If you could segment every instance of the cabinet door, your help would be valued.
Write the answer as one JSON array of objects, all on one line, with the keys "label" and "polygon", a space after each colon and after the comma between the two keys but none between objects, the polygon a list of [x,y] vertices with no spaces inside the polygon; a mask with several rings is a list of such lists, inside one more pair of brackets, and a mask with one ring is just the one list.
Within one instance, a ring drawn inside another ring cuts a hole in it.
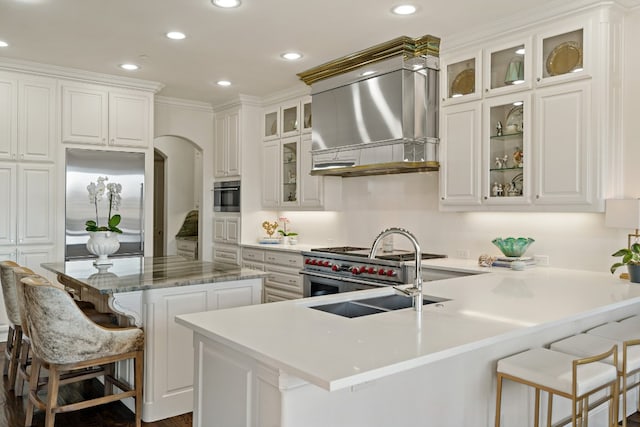
[{"label": "cabinet door", "polygon": [[307,96],[302,99],[301,104],[301,125],[302,133],[311,133],[312,129],[312,109],[311,96]]},{"label": "cabinet door", "polygon": [[531,37],[521,39],[508,41],[485,50],[484,67],[484,87],[485,95],[489,96],[530,89],[532,86],[532,63],[531,58],[533,57]]},{"label": "cabinet door", "polygon": [[289,137],[297,135],[300,133],[300,104],[299,100],[295,100],[285,104],[281,105],[281,137]]},{"label": "cabinet door", "polygon": [[53,243],[55,219],[54,165],[18,165],[19,176],[18,187],[18,209],[19,213],[18,228],[18,244]]},{"label": "cabinet door", "polygon": [[441,164],[440,181],[440,196],[442,205],[479,205],[481,201],[481,182],[480,175],[481,153],[481,109],[479,101],[462,105],[451,106],[442,110],[441,142],[440,159]]},{"label": "cabinet door", "polygon": [[298,158],[300,137],[295,137],[281,140],[280,165],[280,194],[279,205],[285,207],[287,206],[292,207],[299,206],[299,165]]},{"label": "cabinet door", "polygon": [[143,147],[147,147],[149,139],[150,115],[151,100],[150,96],[146,95],[127,93],[109,92],[109,144],[116,146]]},{"label": "cabinet door", "polygon": [[240,147],[240,110],[236,110],[228,113],[228,128],[226,148],[226,153],[227,175],[240,175],[241,166]]},{"label": "cabinet door", "polygon": [[93,89],[89,88],[68,86],[62,86],[62,136],[63,142],[75,143],[96,144],[102,145],[107,143],[106,139],[108,130],[108,94],[106,90]]},{"label": "cabinet door", "polygon": [[16,166],[12,164],[0,164],[0,200],[2,201],[0,204],[0,245],[14,245],[16,242],[16,220],[17,216],[16,193],[17,183]]},{"label": "cabinet door", "polygon": [[44,247],[36,246],[32,247],[24,246],[17,249],[17,263],[21,265],[29,268],[36,273],[46,277],[52,274],[40,266],[43,263],[54,261],[54,251],[52,246],[45,246]]},{"label": "cabinet door", "polygon": [[8,76],[0,75],[0,159],[15,159],[17,148],[17,81]]},{"label": "cabinet door", "polygon": [[214,175],[217,177],[223,177],[227,174],[227,169],[225,155],[225,146],[227,138],[227,131],[228,123],[225,114],[218,114],[215,119],[215,133],[214,156]]},{"label": "cabinet door", "polygon": [[279,166],[280,152],[280,145],[279,141],[270,141],[264,143],[262,149],[262,206],[266,208],[273,207],[278,207],[279,195],[279,178],[280,170]]},{"label": "cabinet door", "polygon": [[220,241],[224,242],[226,239],[226,222],[225,218],[215,218],[214,221],[214,240],[216,241]]},{"label": "cabinet door", "polygon": [[225,222],[226,234],[226,240],[230,243],[239,243],[240,235],[240,225],[239,218],[226,218]]},{"label": "cabinet door", "polygon": [[482,66],[481,64],[482,58],[481,51],[476,51],[450,58],[443,58],[442,63],[441,84],[440,91],[442,104],[446,105],[480,99],[482,92],[482,82],[480,78]]},{"label": "cabinet door", "polygon": [[301,137],[300,151],[298,155],[300,166],[300,206],[307,207],[321,207],[323,204],[323,184],[322,177],[310,175],[312,164],[311,150],[312,144],[311,134],[306,134]]},{"label": "cabinet door", "polygon": [[597,174],[597,162],[591,152],[592,134],[590,130],[589,109],[591,105],[589,81],[540,90],[536,94],[536,142],[536,191],[535,204],[573,205],[588,204],[592,202],[589,188],[595,183],[590,181],[590,176]]},{"label": "cabinet door", "polygon": [[280,137],[279,128],[279,123],[280,111],[279,106],[275,106],[266,108],[263,112],[263,140],[269,140],[276,139]]},{"label": "cabinet door", "polygon": [[20,160],[53,161],[55,148],[56,92],[56,81],[52,79],[34,79],[19,82],[19,126],[18,147]]},{"label": "cabinet door", "polygon": [[536,82],[538,86],[561,83],[582,78],[589,77],[591,73],[592,52],[591,43],[591,22],[569,23],[560,30],[556,25],[550,30],[539,35],[536,42],[537,50],[537,59]]}]

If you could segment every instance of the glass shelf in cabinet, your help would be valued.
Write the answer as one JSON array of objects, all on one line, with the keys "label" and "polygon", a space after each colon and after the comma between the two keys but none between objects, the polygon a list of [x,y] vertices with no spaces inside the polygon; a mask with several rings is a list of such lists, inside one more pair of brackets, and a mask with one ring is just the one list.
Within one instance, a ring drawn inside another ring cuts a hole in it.
[{"label": "glass shelf in cabinet", "polygon": [[509,167],[505,168],[490,168],[489,170],[492,172],[497,172],[512,171],[523,170],[523,167]]},{"label": "glass shelf in cabinet", "polygon": [[490,136],[490,139],[493,140],[503,141],[509,139],[511,139],[517,137],[521,137],[523,134],[522,130],[518,132],[500,135],[494,135]]}]

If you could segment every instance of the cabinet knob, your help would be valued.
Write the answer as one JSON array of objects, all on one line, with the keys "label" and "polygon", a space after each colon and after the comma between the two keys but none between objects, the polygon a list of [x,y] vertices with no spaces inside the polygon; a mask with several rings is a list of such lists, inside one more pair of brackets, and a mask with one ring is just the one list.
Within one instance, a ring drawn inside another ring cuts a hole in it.
[{"label": "cabinet knob", "polygon": [[442,199],[444,202],[445,198],[446,197],[441,197],[441,201]]},{"label": "cabinet knob", "polygon": [[488,87],[487,89],[486,87],[485,92],[488,93],[489,91]]},{"label": "cabinet knob", "polygon": [[539,82],[541,81],[541,78],[539,77],[537,77],[536,81]]},{"label": "cabinet knob", "polygon": [[484,200],[488,200],[488,197],[486,196],[484,196]]},{"label": "cabinet knob", "polygon": [[539,199],[541,197],[538,195],[536,195],[536,199]]}]

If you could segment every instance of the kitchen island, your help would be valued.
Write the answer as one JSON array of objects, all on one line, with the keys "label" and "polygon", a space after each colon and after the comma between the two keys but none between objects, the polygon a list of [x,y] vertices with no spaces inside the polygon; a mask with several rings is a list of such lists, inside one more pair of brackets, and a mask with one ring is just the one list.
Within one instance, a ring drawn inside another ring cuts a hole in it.
[{"label": "kitchen island", "polygon": [[[94,303],[99,311],[111,311],[121,316],[121,323],[131,323],[145,329],[145,353],[144,392],[142,419],[148,422],[190,412],[193,408],[193,351],[190,331],[174,321],[175,315],[257,304],[261,303],[262,281],[266,273],[231,265],[197,261],[175,256],[155,258],[132,257],[111,259],[114,264],[106,266],[94,266],[92,260],[69,261],[62,263],[46,263],[41,266],[58,275],[58,280],[80,299]],[[124,363],[118,367],[120,377],[130,379],[132,366]]]},{"label": "kitchen island", "polygon": [[[640,313],[640,286],[621,281],[609,274],[545,268],[516,271],[494,268],[489,273],[425,283],[424,294],[449,300],[425,306],[421,316],[408,309],[351,318],[316,310],[310,306],[394,293],[390,288],[332,295],[215,312],[179,315],[176,322],[193,329],[197,363],[195,383],[196,395],[194,426],[222,426],[237,425],[299,427],[421,426],[482,427],[493,425],[495,410],[495,366],[498,359],[532,347],[543,345],[609,321],[614,321]],[[527,425],[532,411],[531,392],[522,386],[506,383],[504,391],[503,427]],[[425,261],[424,267],[482,271],[475,267],[447,259]],[[554,416],[562,415],[564,405],[554,405]],[[600,425],[596,417],[590,425]]]}]

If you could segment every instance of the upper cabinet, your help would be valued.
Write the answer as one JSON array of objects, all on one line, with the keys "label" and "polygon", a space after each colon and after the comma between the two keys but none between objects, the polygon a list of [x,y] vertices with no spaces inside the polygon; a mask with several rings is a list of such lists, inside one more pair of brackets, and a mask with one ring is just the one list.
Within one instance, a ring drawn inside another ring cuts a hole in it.
[{"label": "upper cabinet", "polygon": [[72,143],[146,148],[149,144],[151,133],[151,121],[153,104],[152,99],[153,95],[149,93],[119,89],[115,89],[94,85],[77,85],[63,83],[62,88],[62,142]]},{"label": "upper cabinet", "polygon": [[54,160],[55,147],[56,91],[56,80],[50,78],[0,73],[0,159],[4,160],[25,161],[41,161],[50,162]]},{"label": "upper cabinet", "polygon": [[288,101],[282,104],[274,105],[266,108],[263,113],[263,124],[262,128],[263,132],[262,136],[264,141],[300,135],[302,133],[310,133],[312,129],[312,115],[311,96],[305,96],[304,98]]},{"label": "upper cabinet", "polygon": [[501,36],[476,45],[468,45],[443,56],[442,63],[440,130],[441,135],[440,206],[442,210],[571,211],[603,211],[605,198],[619,196],[621,144],[619,129],[621,125],[620,68],[613,62],[621,53],[621,17],[614,7],[599,5],[566,18],[528,26],[522,31],[506,32]]},{"label": "upper cabinet", "polygon": [[236,176],[240,175],[241,167],[240,142],[240,107],[235,107],[230,109],[216,113],[215,124],[214,176],[217,177],[223,177]]}]

